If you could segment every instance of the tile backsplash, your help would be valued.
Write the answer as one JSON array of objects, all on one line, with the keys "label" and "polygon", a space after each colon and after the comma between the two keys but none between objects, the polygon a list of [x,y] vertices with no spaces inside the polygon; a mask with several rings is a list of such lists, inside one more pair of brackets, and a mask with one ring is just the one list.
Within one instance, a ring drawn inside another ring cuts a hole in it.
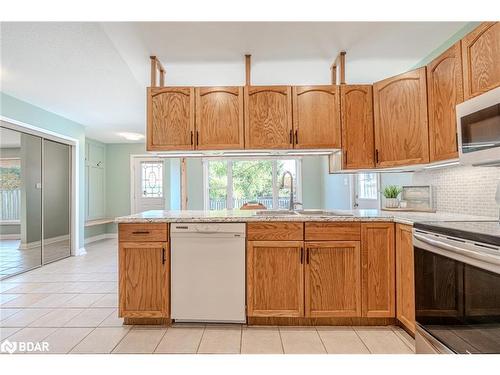
[{"label": "tile backsplash", "polygon": [[495,201],[495,194],[498,181],[500,178],[500,168],[494,167],[480,167],[459,166],[450,168],[426,170],[413,173],[413,185],[432,185],[434,194],[434,207],[439,211],[482,216],[498,217],[499,213],[499,209]]}]

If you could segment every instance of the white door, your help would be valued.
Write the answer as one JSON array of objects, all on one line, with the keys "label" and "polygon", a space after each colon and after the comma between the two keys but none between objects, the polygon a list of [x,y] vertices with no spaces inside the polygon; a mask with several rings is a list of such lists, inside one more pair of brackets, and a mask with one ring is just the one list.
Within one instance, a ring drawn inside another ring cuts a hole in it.
[{"label": "white door", "polygon": [[379,175],[376,173],[358,173],[354,176],[353,193],[353,200],[355,209],[376,209],[380,208],[380,197],[378,189],[379,183]]},{"label": "white door", "polygon": [[156,158],[133,158],[133,172],[134,176],[133,181],[133,212],[137,213],[150,210],[163,210],[165,207],[164,184],[164,164],[163,160]]}]

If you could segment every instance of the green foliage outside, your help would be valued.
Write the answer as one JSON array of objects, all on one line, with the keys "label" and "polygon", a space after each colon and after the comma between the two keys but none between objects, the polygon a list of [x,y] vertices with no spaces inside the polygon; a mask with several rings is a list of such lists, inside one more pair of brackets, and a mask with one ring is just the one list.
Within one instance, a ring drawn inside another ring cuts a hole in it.
[{"label": "green foliage outside", "polygon": [[20,189],[21,185],[21,181],[20,168],[14,167],[0,167],[0,190],[13,190]]},{"label": "green foliage outside", "polygon": [[[238,160],[233,162],[232,172],[233,176],[233,198],[238,199],[246,199],[255,200],[258,198],[272,198],[273,193],[272,178],[272,160]],[[210,184],[209,195],[210,199],[225,199],[227,191],[227,161],[209,161],[209,178]],[[282,162],[278,162],[277,165],[278,186],[281,182],[281,177],[284,171],[284,166]],[[287,189],[280,189],[280,196],[289,194]]]}]

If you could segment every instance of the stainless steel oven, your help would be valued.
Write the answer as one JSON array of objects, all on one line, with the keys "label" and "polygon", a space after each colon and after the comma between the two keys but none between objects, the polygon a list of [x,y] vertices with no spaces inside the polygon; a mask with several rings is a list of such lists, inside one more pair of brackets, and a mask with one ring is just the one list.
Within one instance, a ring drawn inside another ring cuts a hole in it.
[{"label": "stainless steel oven", "polygon": [[457,135],[460,163],[470,165],[496,165],[500,164],[500,87],[499,87],[461,103],[456,107],[457,121]]},{"label": "stainless steel oven", "polygon": [[[416,223],[414,229],[415,307],[417,328],[416,335],[416,353],[500,353],[500,237],[495,236],[495,230],[500,233],[499,222],[471,223],[456,222],[435,224]],[[464,227],[485,227],[481,232],[463,231]]]}]

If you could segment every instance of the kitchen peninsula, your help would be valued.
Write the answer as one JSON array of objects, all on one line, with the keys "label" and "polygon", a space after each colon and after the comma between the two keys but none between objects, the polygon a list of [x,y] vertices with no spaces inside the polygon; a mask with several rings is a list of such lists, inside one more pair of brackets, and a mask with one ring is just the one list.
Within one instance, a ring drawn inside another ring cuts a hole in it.
[{"label": "kitchen peninsula", "polygon": [[[375,210],[325,211],[321,210],[277,211],[228,210],[224,211],[148,211],[138,214],[116,218],[119,228],[119,314],[129,324],[169,324],[172,319],[172,294],[176,289],[175,278],[172,272],[193,278],[207,276],[206,282],[224,278],[224,271],[231,270],[233,279],[224,281],[220,286],[241,284],[240,293],[227,292],[221,303],[226,303],[231,296],[242,299],[242,313],[247,324],[296,325],[379,325],[400,324],[413,334],[415,328],[413,280],[412,225],[418,221],[441,221],[473,218],[471,216],[442,213],[390,212]],[[201,234],[221,233],[212,248],[205,238],[189,248],[219,250],[228,236],[240,238],[241,250],[230,250],[223,256],[226,261],[238,251],[242,253],[234,265],[227,263],[216,273],[210,261],[218,256],[208,257],[199,267],[194,264],[195,258],[186,260],[188,265],[176,270],[171,258],[182,253],[174,242],[177,236],[187,239]],[[191,301],[193,310],[203,310],[202,301],[205,292]],[[228,225],[240,225],[239,229],[222,229]],[[237,321],[226,317],[225,322]],[[190,293],[184,289],[183,295]],[[204,320],[219,321],[213,318]]]}]

